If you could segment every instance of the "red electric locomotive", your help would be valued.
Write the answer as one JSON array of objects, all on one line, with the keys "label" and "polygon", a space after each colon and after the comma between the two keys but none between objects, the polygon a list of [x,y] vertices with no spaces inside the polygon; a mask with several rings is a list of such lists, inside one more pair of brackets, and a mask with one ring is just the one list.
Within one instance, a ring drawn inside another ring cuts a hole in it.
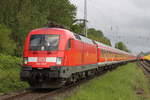
[{"label": "red electric locomotive", "polygon": [[92,40],[80,35],[74,34],[71,32],[65,29],[55,28],[43,28],[39,29],[36,29],[31,31],[28,35],[25,42],[24,49],[24,64],[21,70],[21,80],[26,81],[30,84],[31,87],[36,88],[56,88],[60,87],[66,83],[67,82],[73,82],[77,80],[88,76],[95,73],[96,72],[100,69],[105,69],[106,65],[108,66],[108,65],[120,63],[127,61],[135,60],[134,56],[125,52],[106,46],[98,42]]}]

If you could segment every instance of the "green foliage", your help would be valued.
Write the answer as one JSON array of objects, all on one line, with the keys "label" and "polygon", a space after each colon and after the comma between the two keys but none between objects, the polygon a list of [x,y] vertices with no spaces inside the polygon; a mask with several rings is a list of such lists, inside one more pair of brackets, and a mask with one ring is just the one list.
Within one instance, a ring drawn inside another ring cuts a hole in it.
[{"label": "green foliage", "polygon": [[[149,88],[149,84],[148,80],[145,76],[141,69],[135,64],[129,64],[125,66],[123,66],[112,72],[108,72],[107,74],[97,78],[85,84],[80,86],[78,90],[76,90],[76,93],[71,93],[74,95],[65,99],[66,100],[149,100],[147,97],[147,96],[150,92]],[[142,89],[144,92],[144,94],[138,96],[136,93],[139,89],[140,91]]]},{"label": "green foliage", "polygon": [[84,24],[80,23],[81,24],[74,24],[72,25],[70,30],[78,34],[80,34],[85,35],[83,34],[84,32]]},{"label": "green foliage", "polygon": [[13,57],[9,55],[0,54],[0,68],[3,69],[9,69],[18,68],[22,65],[22,61],[21,58],[15,57]]},{"label": "green foliage", "polygon": [[88,29],[88,35],[94,35],[96,37],[104,37],[103,32],[99,30],[93,29],[95,28],[92,28]]},{"label": "green foliage", "polygon": [[20,81],[19,75],[20,71],[20,68],[22,63],[22,59],[17,57],[9,56],[8,55],[0,54],[0,94],[5,93],[16,90],[21,89],[28,87],[28,85]]},{"label": "green foliage", "polygon": [[48,20],[50,20],[54,21],[59,24],[62,25],[66,26],[70,28],[70,26],[71,26],[76,14],[76,7],[72,4],[71,4],[69,0],[54,0],[50,2],[49,1],[47,5],[49,9],[48,9],[47,13],[48,11]]},{"label": "green foliage", "polygon": [[4,24],[5,26],[9,28],[11,37],[15,42],[17,46],[16,51],[16,55],[20,56],[22,54],[22,50],[24,42],[25,37],[28,33],[30,30],[41,27],[44,27],[47,23],[50,20],[62,25],[65,25],[66,27],[70,27],[75,17],[76,11],[76,7],[72,4],[71,4],[69,0],[0,0],[0,10],[1,8],[0,17],[0,24]]},{"label": "green foliage", "polygon": [[88,37],[92,39],[100,42],[111,46],[111,43],[109,39],[104,36],[102,31],[94,29],[95,28],[92,28],[88,29]]},{"label": "green foliage", "polygon": [[15,45],[14,41],[10,38],[11,30],[9,29],[5,26],[0,24],[0,53],[11,54],[13,54],[16,46]]},{"label": "green foliage", "polygon": [[127,48],[127,47],[123,42],[119,42],[115,44],[115,48],[128,52],[130,52]]}]

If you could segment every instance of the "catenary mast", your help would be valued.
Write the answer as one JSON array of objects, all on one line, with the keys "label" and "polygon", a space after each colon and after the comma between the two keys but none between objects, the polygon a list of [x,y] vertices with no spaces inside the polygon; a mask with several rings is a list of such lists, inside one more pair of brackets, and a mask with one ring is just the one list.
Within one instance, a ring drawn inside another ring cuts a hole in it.
[{"label": "catenary mast", "polygon": [[87,38],[87,0],[84,0],[84,33]]}]

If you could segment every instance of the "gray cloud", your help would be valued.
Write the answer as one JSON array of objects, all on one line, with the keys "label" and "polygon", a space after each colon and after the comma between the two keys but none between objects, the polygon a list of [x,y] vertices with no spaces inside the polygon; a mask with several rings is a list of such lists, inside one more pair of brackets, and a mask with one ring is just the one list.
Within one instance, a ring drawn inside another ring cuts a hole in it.
[{"label": "gray cloud", "polygon": [[[101,29],[104,33],[111,41],[113,44],[118,41],[122,41],[126,43],[129,48],[135,53],[139,53],[141,51],[146,51],[144,52],[150,51],[150,12],[149,14],[150,8],[150,1],[148,0],[87,0],[88,2],[88,21],[89,19],[88,27],[93,27],[99,29]],[[83,18],[83,12],[84,0],[69,0],[73,3],[77,5],[78,9],[77,18]]]},{"label": "gray cloud", "polygon": [[150,8],[149,6],[150,2],[149,0],[131,0],[133,3],[137,8],[148,9]]}]

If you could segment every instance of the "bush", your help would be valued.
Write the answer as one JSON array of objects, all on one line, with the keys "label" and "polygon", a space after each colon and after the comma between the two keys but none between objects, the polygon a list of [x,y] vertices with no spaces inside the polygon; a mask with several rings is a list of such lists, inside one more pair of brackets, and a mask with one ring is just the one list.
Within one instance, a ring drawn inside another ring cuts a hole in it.
[{"label": "bush", "polygon": [[14,53],[14,51],[16,47],[15,43],[11,38],[11,30],[4,25],[1,25],[0,23],[0,53],[8,54],[13,55]]},{"label": "bush", "polygon": [[0,54],[0,94],[2,93],[6,93],[12,91],[19,90],[17,89],[22,89],[27,87],[27,84],[24,83],[20,81],[19,75],[20,71],[20,67],[22,63],[22,59],[17,57],[10,56],[8,55]]},{"label": "bush", "polygon": [[15,68],[19,68],[19,65],[20,67],[22,63],[22,59],[17,57],[13,57],[9,55],[0,54],[0,68],[5,69]]}]

